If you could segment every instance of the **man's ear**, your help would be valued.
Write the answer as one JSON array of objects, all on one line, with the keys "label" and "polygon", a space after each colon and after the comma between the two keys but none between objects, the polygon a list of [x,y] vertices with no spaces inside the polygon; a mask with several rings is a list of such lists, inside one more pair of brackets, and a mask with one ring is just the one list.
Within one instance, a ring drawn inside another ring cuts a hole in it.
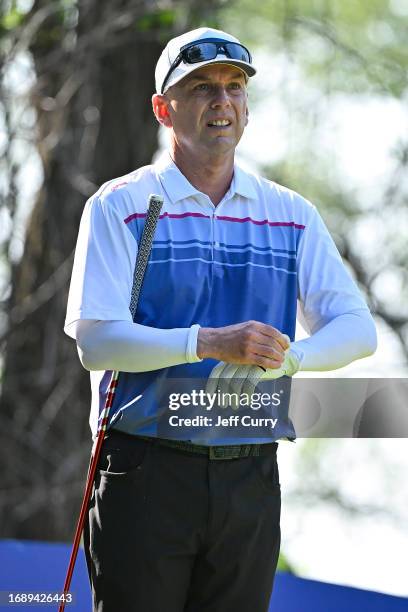
[{"label": "man's ear", "polygon": [[164,95],[157,94],[153,94],[152,99],[152,105],[154,114],[158,122],[162,125],[166,127],[172,127],[172,123],[168,109],[168,102]]}]

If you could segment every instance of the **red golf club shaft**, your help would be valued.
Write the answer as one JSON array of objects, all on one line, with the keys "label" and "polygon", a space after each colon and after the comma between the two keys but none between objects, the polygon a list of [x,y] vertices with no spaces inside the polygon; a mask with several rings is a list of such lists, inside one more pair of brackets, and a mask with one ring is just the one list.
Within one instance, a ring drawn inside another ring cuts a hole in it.
[{"label": "red golf club shaft", "polygon": [[65,608],[65,601],[66,595],[69,591],[79,547],[81,537],[87,512],[92,490],[96,469],[105,433],[105,429],[101,429],[99,433],[95,450],[90,466],[84,494],[76,529],[68,568],[63,590],[64,597],[59,608],[59,612],[64,612]]},{"label": "red golf club shaft", "polygon": [[115,391],[117,386],[118,372],[113,372],[108,391],[105,406],[101,418],[100,427],[95,447],[90,464],[85,490],[78,520],[75,533],[71,554],[63,591],[64,596],[59,608],[59,612],[64,612],[65,608],[65,600],[70,587],[82,533],[91,495],[96,471],[102,446],[104,440],[110,409],[112,405]]}]

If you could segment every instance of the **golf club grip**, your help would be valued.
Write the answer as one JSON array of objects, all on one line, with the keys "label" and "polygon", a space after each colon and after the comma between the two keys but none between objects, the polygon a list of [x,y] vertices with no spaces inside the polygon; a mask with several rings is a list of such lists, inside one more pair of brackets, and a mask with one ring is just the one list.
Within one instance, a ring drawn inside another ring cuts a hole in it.
[{"label": "golf club grip", "polygon": [[149,206],[144,227],[138,249],[137,257],[135,266],[131,299],[129,308],[133,319],[137,308],[140,292],[152,245],[154,235],[163,202],[163,197],[158,195],[149,195]]},{"label": "golf club grip", "polygon": [[[99,431],[90,464],[84,494],[78,519],[69,563],[64,585],[63,594],[66,595],[69,591],[87,511],[100,454],[105,434],[109,413],[117,383],[118,372],[113,372],[102,416],[102,425]],[[136,311],[147,265],[151,250],[155,231],[163,203],[163,196],[151,194],[149,198],[148,209],[146,215],[146,219],[138,249],[134,272],[131,299],[129,308],[133,319]],[[65,612],[65,596],[59,607],[57,612]]]}]

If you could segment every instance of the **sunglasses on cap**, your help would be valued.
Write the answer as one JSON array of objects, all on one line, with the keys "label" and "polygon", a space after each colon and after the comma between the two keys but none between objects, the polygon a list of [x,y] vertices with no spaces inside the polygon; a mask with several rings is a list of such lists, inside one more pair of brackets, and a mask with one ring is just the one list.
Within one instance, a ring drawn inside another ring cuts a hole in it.
[{"label": "sunglasses on cap", "polygon": [[163,82],[161,89],[161,95],[163,93],[165,86],[175,68],[182,62],[190,64],[198,63],[215,59],[221,50],[223,55],[231,59],[242,61],[251,64],[253,60],[248,49],[239,43],[231,42],[218,39],[209,38],[190,43],[182,47],[179,54],[173,62],[170,67]]}]

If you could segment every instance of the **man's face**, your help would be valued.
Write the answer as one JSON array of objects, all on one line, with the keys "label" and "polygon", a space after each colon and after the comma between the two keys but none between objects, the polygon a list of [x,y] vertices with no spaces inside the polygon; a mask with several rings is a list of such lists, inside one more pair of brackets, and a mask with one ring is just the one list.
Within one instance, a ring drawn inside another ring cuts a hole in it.
[{"label": "man's face", "polygon": [[243,72],[234,66],[219,64],[213,64],[194,71],[177,84],[169,88],[165,95],[169,117],[169,121],[175,145],[185,150],[193,149],[196,153],[201,151],[205,154],[219,155],[234,151],[241,137],[248,120],[246,79]]}]

